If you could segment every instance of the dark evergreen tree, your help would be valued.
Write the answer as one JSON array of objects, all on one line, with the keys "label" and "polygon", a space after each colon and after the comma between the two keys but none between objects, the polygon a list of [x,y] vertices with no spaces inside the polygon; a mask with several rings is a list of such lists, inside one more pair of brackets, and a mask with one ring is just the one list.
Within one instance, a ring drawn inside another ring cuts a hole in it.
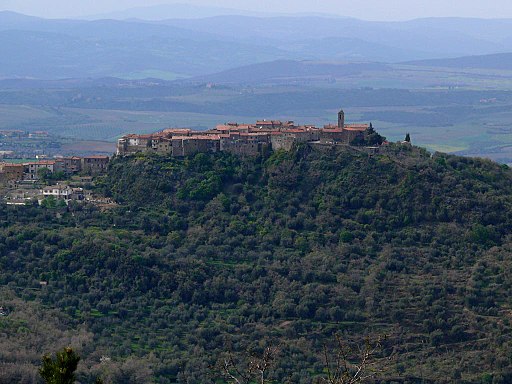
[{"label": "dark evergreen tree", "polygon": [[43,356],[42,361],[43,365],[38,371],[46,384],[73,384],[76,378],[74,372],[76,371],[80,357],[74,352],[72,348],[68,347],[57,353],[55,359],[48,355]]}]

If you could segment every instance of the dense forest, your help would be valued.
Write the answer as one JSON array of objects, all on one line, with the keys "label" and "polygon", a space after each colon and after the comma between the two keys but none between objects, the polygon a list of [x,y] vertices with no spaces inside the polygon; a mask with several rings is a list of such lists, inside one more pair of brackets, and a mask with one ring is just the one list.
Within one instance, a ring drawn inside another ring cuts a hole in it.
[{"label": "dense forest", "polygon": [[375,154],[348,147],[324,147],[300,146],[289,152],[279,151],[248,159],[224,153],[202,154],[182,159],[144,155],[113,159],[107,176],[98,181],[96,188],[119,203],[116,208],[102,212],[93,206],[71,205],[66,208],[0,206],[0,379],[0,383],[35,383],[42,354],[70,345],[83,356],[78,375],[80,383],[92,383],[99,375],[107,382],[206,383],[217,379],[210,368],[229,351],[242,355],[246,349],[258,350],[272,343],[280,349],[273,374],[277,382],[310,383],[325,374],[322,351],[336,333],[356,343],[369,335],[386,335],[382,358],[386,368],[379,379],[389,383],[506,383],[512,380],[511,300],[512,294],[512,171],[491,161],[431,153],[409,145],[393,144]]}]

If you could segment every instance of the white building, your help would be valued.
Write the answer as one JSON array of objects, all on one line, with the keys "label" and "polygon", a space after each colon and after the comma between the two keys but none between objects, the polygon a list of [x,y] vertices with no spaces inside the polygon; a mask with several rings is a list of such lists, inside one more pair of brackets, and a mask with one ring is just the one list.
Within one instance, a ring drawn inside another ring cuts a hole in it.
[{"label": "white building", "polygon": [[52,186],[48,186],[43,188],[41,192],[44,198],[52,196],[58,199],[71,200],[83,200],[84,196],[83,189],[81,188],[72,188],[66,185],[56,185]]}]

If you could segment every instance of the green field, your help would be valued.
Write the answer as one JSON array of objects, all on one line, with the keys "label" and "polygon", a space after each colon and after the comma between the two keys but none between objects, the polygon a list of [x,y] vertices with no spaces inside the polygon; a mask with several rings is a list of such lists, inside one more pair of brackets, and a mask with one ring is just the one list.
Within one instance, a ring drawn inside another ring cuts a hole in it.
[{"label": "green field", "polygon": [[188,127],[196,129],[207,129],[228,121],[249,122],[265,118],[270,119],[293,120],[299,123],[321,125],[333,122],[339,108],[344,107],[348,122],[372,122],[377,129],[391,141],[402,140],[408,131],[414,143],[425,147],[432,151],[443,151],[485,157],[508,164],[512,164],[512,72],[500,71],[463,70],[395,66],[393,70],[348,76],[331,82],[300,79],[291,79],[285,83],[250,85],[230,85],[159,81],[125,82],[82,86],[80,82],[61,88],[44,88],[0,89],[0,129],[45,130],[54,135],[76,140],[95,140],[115,142],[117,138],[126,133],[149,133],[169,127]]}]

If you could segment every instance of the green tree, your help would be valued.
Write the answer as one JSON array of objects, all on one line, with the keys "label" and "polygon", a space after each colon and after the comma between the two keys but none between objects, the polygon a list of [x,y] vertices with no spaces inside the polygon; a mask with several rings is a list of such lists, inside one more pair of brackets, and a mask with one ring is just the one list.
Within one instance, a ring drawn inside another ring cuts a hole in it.
[{"label": "green tree", "polygon": [[48,180],[50,178],[51,174],[51,172],[49,168],[44,167],[37,170],[37,174],[39,179],[44,182]]},{"label": "green tree", "polygon": [[43,366],[38,371],[46,384],[73,384],[76,378],[74,372],[76,371],[80,357],[70,347],[66,347],[61,351],[56,353],[55,359],[48,355],[44,355],[42,359]]},{"label": "green tree", "polygon": [[52,209],[57,207],[57,200],[54,196],[50,195],[41,202],[41,206],[44,208]]}]

